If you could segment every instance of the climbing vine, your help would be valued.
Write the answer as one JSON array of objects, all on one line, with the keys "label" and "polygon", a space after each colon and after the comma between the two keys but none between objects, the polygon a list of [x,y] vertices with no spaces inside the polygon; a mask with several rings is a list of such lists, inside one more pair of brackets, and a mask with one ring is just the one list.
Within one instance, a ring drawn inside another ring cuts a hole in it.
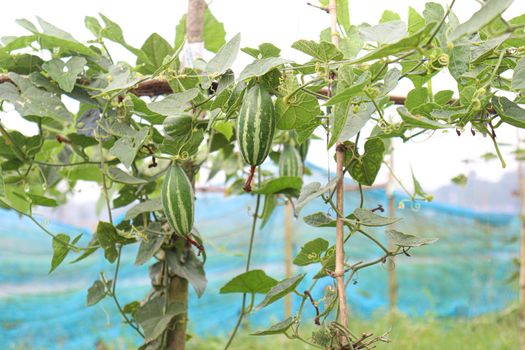
[{"label": "climbing vine", "polygon": [[[52,238],[51,272],[70,256],[75,263],[100,250],[115,272],[110,277],[102,273],[87,291],[88,307],[110,297],[124,321],[144,339],[141,349],[184,348],[188,304],[187,284],[200,296],[206,291],[206,232],[198,233],[198,220],[193,226],[193,194],[195,183],[205,182],[201,169],[207,168],[208,181],[221,174],[230,195],[251,195],[255,203],[244,272],[227,282],[219,292],[240,294],[241,312],[225,348],[233,343],[242,319],[292,293],[301,301],[295,315],[253,334],[259,336],[282,334],[320,349],[368,349],[376,342],[388,341],[388,334],[356,334],[336,317],[342,312],[338,295],[359,271],[437,240],[388,228],[400,219],[381,215],[382,208],[365,208],[363,186],[372,186],[395,137],[405,142],[419,135],[470,130],[474,136],[488,138],[504,167],[496,132],[503,123],[524,129],[525,51],[525,14],[505,21],[502,16],[512,0],[488,0],[465,23],[460,23],[453,10],[454,1],[447,7],[428,2],[422,14],[409,7],[407,24],[393,11],[385,11],[377,25],[351,25],[347,1],[321,1],[318,7],[335,16],[339,33],[329,29],[320,33],[320,40],[297,40],[291,47],[309,57],[304,63],[282,58],[280,49],[270,43],[241,48],[240,33],[226,42],[223,26],[206,7],[204,47],[215,54],[209,62],[199,59],[189,63],[182,59],[186,18],[182,18],[173,44],[154,32],[139,49],[127,44],[120,26],[106,17],[86,17],[85,25],[94,38],[83,44],[66,32],[39,18],[37,24],[22,19],[17,21],[29,34],[3,38],[0,50],[0,97],[2,112],[14,111],[35,127],[36,133],[8,129],[0,121],[0,205],[25,216]],[[316,237],[303,246],[293,261],[296,266],[318,266],[317,274],[303,273],[281,280],[250,268],[256,230],[265,225],[277,206],[293,205],[295,215],[312,227],[336,227],[340,222],[344,230],[344,247],[333,245],[327,237]],[[99,183],[107,218],[99,222],[89,242],[63,233],[51,232],[33,212],[33,208],[62,206],[80,181]],[[143,299],[123,305],[118,296],[118,280],[123,246],[138,244],[137,266],[149,263],[152,291]],[[342,173],[335,177],[328,174],[326,182],[305,183],[309,168],[305,162],[310,141],[325,134],[328,150],[342,153]],[[358,183],[361,198],[359,207],[341,212],[335,198],[343,177]],[[377,257],[370,261],[352,261],[351,239],[360,234],[377,247]],[[134,63],[114,62],[106,42],[118,43],[137,57]],[[436,91],[431,84],[437,73],[444,72],[456,81],[458,89]],[[320,300],[314,299],[316,284],[321,278],[335,281]],[[432,199],[415,178],[411,201]],[[232,68],[240,51],[254,60],[236,74]],[[400,81],[409,81],[413,87],[404,98],[393,94]],[[346,249],[344,271],[336,273],[336,249]],[[327,210],[308,214],[307,203],[322,199]],[[387,246],[372,228],[382,227],[391,244]],[[306,320],[302,312],[311,307],[315,314],[314,320]],[[127,207],[123,220],[117,220],[113,211]],[[317,327],[311,336],[303,333],[304,324]],[[364,131],[364,125],[374,125],[371,133]],[[331,42],[336,34],[338,46]]]}]

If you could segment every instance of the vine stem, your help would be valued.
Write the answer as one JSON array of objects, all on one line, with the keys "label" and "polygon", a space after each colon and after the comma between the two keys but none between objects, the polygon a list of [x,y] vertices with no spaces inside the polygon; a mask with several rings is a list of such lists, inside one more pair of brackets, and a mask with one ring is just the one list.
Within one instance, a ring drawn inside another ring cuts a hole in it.
[{"label": "vine stem", "polygon": [[120,265],[122,246],[119,246],[116,264],[114,277],[112,285],[111,296],[113,299],[118,310],[124,319],[126,323],[130,325],[142,338],[144,338],[144,334],[143,333],[127,316],[123,310],[117,297],[116,292],[116,288],[119,271]]},{"label": "vine stem", "polygon": [[[344,213],[344,167],[345,149],[344,145],[338,142],[336,146],[336,174],[337,178],[336,193],[337,214],[336,227],[336,244],[335,273],[337,285],[339,305],[339,322],[346,330],[348,327],[348,308],[346,298],[346,290],[344,280],[345,257],[344,248],[344,225],[343,218],[341,214]],[[339,36],[337,28],[337,23],[336,0],[330,0],[328,7],[331,24],[331,34],[332,42],[335,46],[339,47]],[[347,339],[342,335],[341,340],[342,345],[347,345]]]},{"label": "vine stem", "polygon": [[[256,202],[255,211],[253,215],[252,223],[250,233],[250,238],[247,258],[245,272],[248,272],[250,269],[254,238],[255,236],[256,226],[259,215],[261,196],[262,195],[258,193],[256,196]],[[246,313],[246,310],[245,312],[247,294],[245,292],[242,299],[241,310],[235,326],[232,332],[224,349],[227,350],[233,341],[243,319]],[[261,179],[260,170],[258,173],[258,182],[260,183]]]}]

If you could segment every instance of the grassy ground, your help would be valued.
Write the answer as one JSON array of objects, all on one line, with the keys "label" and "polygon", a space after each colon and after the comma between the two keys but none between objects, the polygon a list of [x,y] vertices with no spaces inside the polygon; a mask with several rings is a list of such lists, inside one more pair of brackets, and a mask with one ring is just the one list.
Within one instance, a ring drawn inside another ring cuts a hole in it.
[{"label": "grassy ground", "polygon": [[[391,342],[387,344],[378,344],[376,349],[381,350],[468,350],[513,350],[518,349],[518,341],[517,316],[512,314],[504,315],[491,315],[468,320],[427,318],[415,320],[402,316],[395,316],[391,322],[386,318],[379,318],[368,321],[353,321],[350,326],[354,333],[372,332],[376,335],[380,335],[391,329],[390,336]],[[295,340],[290,340],[282,335],[259,337],[250,336],[245,332],[238,336],[230,349],[235,350],[278,350],[313,349],[307,345]],[[204,350],[223,349],[226,339],[222,338],[214,338],[200,339],[192,338],[188,344],[188,350]],[[304,332],[305,337],[312,332]]]},{"label": "grassy ground", "polygon": [[[518,324],[517,311],[493,315],[489,315],[471,319],[438,319],[430,317],[414,319],[401,315],[396,315],[390,318],[385,317],[368,320],[351,320],[350,327],[354,334],[368,333],[372,332],[376,336],[381,335],[389,331],[390,344],[378,343],[375,349],[381,350],[518,350]],[[316,349],[297,340],[290,340],[283,335],[265,336],[258,337],[248,335],[255,330],[240,330],[230,350],[297,350]],[[224,337],[199,338],[194,334],[187,344],[187,350],[222,350],[227,341]],[[127,350],[135,348],[129,339],[118,338],[96,349],[119,350]],[[302,331],[302,335],[306,340],[317,327],[312,325]],[[12,347],[8,349],[23,350],[28,350],[32,348],[26,346]]]}]

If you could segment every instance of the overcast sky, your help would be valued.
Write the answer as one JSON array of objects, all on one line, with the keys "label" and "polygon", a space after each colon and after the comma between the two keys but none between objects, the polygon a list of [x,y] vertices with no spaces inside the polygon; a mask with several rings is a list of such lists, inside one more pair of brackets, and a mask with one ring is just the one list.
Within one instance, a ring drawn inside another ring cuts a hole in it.
[{"label": "overcast sky", "polygon": [[[69,32],[79,41],[91,40],[91,34],[84,26],[84,16],[102,13],[122,26],[127,42],[138,48],[152,32],[157,32],[172,43],[176,24],[187,9],[187,0],[141,2],[114,0],[67,1],[63,0],[26,0],[21,1],[7,1],[3,4],[2,19],[2,35],[19,35],[27,33],[14,22],[19,18],[33,19],[38,16]],[[272,42],[282,49],[282,55],[286,58],[302,61],[307,59],[289,46],[298,39],[318,39],[319,32],[329,26],[329,17],[323,12],[307,5],[305,0],[213,0],[210,5],[213,12],[225,25],[228,39],[240,31],[242,38],[242,46],[256,46],[263,42]],[[398,139],[395,144],[395,164],[396,174],[405,181],[410,182],[410,166],[420,179],[424,188],[431,190],[448,183],[454,175],[476,171],[478,177],[497,181],[504,172],[515,169],[517,165],[509,154],[507,158],[507,169],[502,169],[498,161],[484,162],[479,160],[479,155],[494,151],[491,140],[478,135],[474,137],[468,132],[459,137],[452,131],[448,133],[437,132],[431,137],[422,137],[403,145]],[[383,10],[388,9],[398,12],[405,21],[409,5],[422,12],[425,0],[399,0],[395,1],[373,0],[350,0],[350,13],[352,25],[367,22],[371,24],[377,23]],[[480,7],[475,0],[456,1],[455,11],[462,22],[467,19]],[[310,161],[326,167],[326,150],[322,143],[316,143]],[[514,128],[502,128],[498,129],[499,142],[515,145],[517,136]],[[442,73],[434,83],[434,90],[455,89],[455,84]],[[506,19],[525,13],[525,1],[517,0],[505,14]],[[123,49],[110,45],[117,59],[134,61],[133,57]],[[0,115],[9,128],[23,125],[12,115]],[[246,54],[240,53],[235,67],[237,71],[252,60]],[[405,94],[412,86],[407,81],[396,92]],[[384,168],[377,182],[386,180],[386,172]],[[464,159],[474,159],[478,162],[466,164]],[[446,5],[445,1],[436,1]],[[509,151],[511,147],[502,148]]]}]

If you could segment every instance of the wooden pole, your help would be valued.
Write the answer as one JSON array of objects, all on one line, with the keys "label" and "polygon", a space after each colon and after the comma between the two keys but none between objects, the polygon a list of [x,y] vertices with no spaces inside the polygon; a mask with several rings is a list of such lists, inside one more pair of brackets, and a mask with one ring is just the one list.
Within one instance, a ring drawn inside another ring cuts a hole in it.
[{"label": "wooden pole", "polygon": [[[285,241],[284,239],[285,247],[285,277],[288,278],[292,277],[293,271],[293,209],[291,203],[287,202],[284,209],[284,229]],[[292,313],[292,295],[288,294],[285,298],[285,318],[291,317]]]},{"label": "wooden pole", "polygon": [[[520,255],[519,287],[519,321],[518,330],[519,334],[520,350],[525,350],[525,179],[523,175],[523,170],[520,162],[518,162],[518,177],[521,201],[521,232]],[[517,131],[518,137],[518,150],[520,145],[519,130]]]},{"label": "wooden pole", "polygon": [[[168,294],[168,303],[181,303],[185,305],[186,313],[176,316],[172,324],[168,329],[167,338],[167,350],[185,350],[187,330],[188,294],[188,280],[179,276],[174,276],[169,279]],[[186,28],[186,34],[191,56],[187,58],[190,67],[194,59],[202,57],[203,49],[203,33],[205,4],[204,0],[189,0],[188,5]],[[186,173],[195,188],[194,177],[195,171],[194,164],[186,164]]]},{"label": "wooden pole", "polygon": [[[335,276],[337,284],[339,308],[339,322],[346,330],[348,327],[348,310],[346,296],[346,292],[344,280],[345,263],[344,242],[344,224],[342,220],[342,214],[344,214],[344,186],[343,169],[345,153],[345,149],[344,145],[338,142],[336,146],[336,176],[338,177],[336,191],[336,205],[337,209],[336,232],[336,241]],[[337,23],[336,0],[330,0],[328,8],[331,24],[331,38],[332,42],[335,46],[339,46],[339,36],[337,28]],[[345,336],[341,336],[340,342],[344,346],[347,342]]]},{"label": "wooden pole", "polygon": [[[395,260],[394,256],[388,258],[388,292],[390,312],[394,313],[397,309],[398,290],[397,275],[395,268]],[[388,198],[388,216],[392,217],[396,217],[396,209],[394,191],[394,176],[393,172],[394,166],[394,149],[392,148],[390,153],[390,157],[389,161],[390,169],[386,191]],[[393,242],[389,237],[388,242],[388,248],[391,252],[395,248]]]}]

